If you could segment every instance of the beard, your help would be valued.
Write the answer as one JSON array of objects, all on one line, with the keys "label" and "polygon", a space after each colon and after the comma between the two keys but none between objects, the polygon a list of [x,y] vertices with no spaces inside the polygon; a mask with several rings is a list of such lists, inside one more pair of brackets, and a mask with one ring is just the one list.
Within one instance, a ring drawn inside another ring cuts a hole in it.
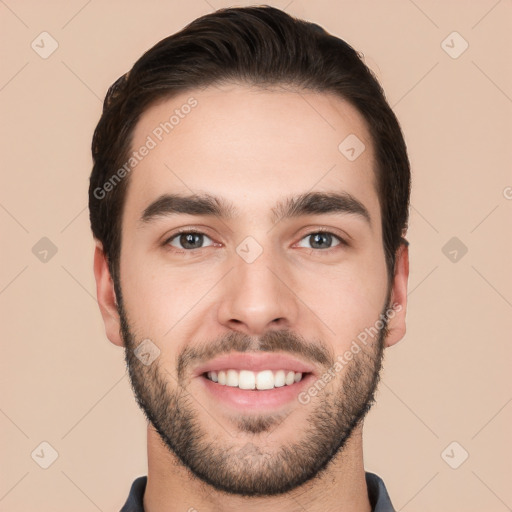
[{"label": "beard", "polygon": [[[282,443],[277,450],[269,451],[262,436],[271,434],[289,416],[283,413],[273,413],[254,415],[242,414],[233,421],[237,431],[236,439],[240,439],[240,432],[247,432],[251,440],[242,446],[235,444],[235,436],[223,439],[209,434],[207,425],[212,420],[195,399],[187,390],[187,376],[196,361],[206,361],[212,357],[232,351],[243,352],[283,352],[299,355],[328,369],[335,365],[334,355],[321,343],[309,343],[297,334],[287,330],[269,331],[256,340],[240,332],[231,332],[217,340],[207,342],[200,346],[184,348],[177,356],[176,377],[159,364],[159,357],[147,367],[134,354],[137,344],[119,293],[118,306],[121,323],[121,332],[125,345],[125,358],[137,403],[166,446],[193,475],[217,490],[236,495],[250,497],[279,495],[290,491],[321,474],[344,447],[373,404],[383,359],[384,343],[387,333],[387,314],[389,310],[389,296],[381,315],[383,326],[371,343],[366,344],[330,383],[308,405],[310,411],[305,422],[296,426],[301,437],[297,442]],[[293,411],[288,421],[293,423]]]}]

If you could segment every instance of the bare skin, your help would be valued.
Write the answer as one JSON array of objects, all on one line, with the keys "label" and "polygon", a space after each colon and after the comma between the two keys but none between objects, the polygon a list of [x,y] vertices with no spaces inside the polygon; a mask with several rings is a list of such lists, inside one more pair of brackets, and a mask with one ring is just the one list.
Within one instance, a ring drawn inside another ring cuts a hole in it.
[{"label": "bare skin", "polygon": [[[333,95],[285,90],[264,90],[231,84],[183,93],[146,110],[136,127],[131,148],[140,148],[163,121],[192,96],[198,104],[147,154],[130,173],[122,224],[121,279],[124,305],[136,340],[151,339],[160,350],[157,363],[170,389],[177,390],[177,357],[184,349],[235,331],[256,339],[272,329],[287,329],[309,340],[319,340],[333,356],[345,353],[362,330],[375,324],[387,299],[388,284],[382,237],[380,205],[375,185],[374,157],[371,139],[363,118],[351,105]],[[363,464],[362,424],[353,429],[349,439],[320,474],[284,494],[248,497],[222,491],[196,477],[165,444],[152,425],[148,424],[148,480],[144,498],[146,512],[264,510],[283,512],[299,510],[370,512]],[[305,443],[304,432],[325,400],[343,388],[346,371],[341,371],[307,405],[295,400],[259,414],[285,417],[269,433],[253,434],[239,430],[239,421],[255,412],[230,406],[209,395],[192,367],[184,369],[186,390],[193,398],[190,407],[198,419],[198,425],[212,445],[241,450],[250,441],[271,458],[284,445]],[[355,213],[337,212],[304,215],[277,220],[271,217],[272,209],[287,197],[312,192],[348,193],[366,207],[370,221]],[[229,219],[187,214],[161,215],[148,222],[141,221],[144,210],[162,194],[208,194],[228,200],[238,211]],[[110,342],[124,347],[114,289],[100,242],[94,255],[98,300]],[[386,348],[404,337],[408,271],[407,246],[398,250],[390,303],[400,306],[389,321]],[[169,241],[180,227],[205,233],[203,248],[186,249],[179,245],[180,235]],[[338,149],[339,143],[353,133],[365,144],[365,151],[351,162]],[[249,264],[235,250],[250,235],[262,249],[262,253]],[[322,229],[334,235],[331,248],[312,248],[310,235]],[[320,363],[308,361],[319,376],[326,370]],[[254,478],[261,466],[255,458]]]}]

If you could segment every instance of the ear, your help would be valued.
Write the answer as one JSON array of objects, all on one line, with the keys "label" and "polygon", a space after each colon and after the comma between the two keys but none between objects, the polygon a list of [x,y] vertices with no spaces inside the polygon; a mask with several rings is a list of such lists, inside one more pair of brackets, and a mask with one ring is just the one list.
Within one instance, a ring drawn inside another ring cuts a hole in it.
[{"label": "ear", "polygon": [[388,335],[385,341],[385,346],[388,347],[393,345],[402,339],[406,333],[407,288],[409,272],[408,242],[404,239],[396,253],[395,266],[395,272],[392,285],[391,298],[391,303],[390,307],[393,308],[393,312],[389,315],[388,326]]},{"label": "ear", "polygon": [[103,251],[102,244],[97,240],[94,257],[94,272],[96,283],[97,299],[105,326],[106,335],[113,344],[120,346],[124,346],[120,330],[120,321],[114,287],[113,281],[110,274],[106,257]]}]

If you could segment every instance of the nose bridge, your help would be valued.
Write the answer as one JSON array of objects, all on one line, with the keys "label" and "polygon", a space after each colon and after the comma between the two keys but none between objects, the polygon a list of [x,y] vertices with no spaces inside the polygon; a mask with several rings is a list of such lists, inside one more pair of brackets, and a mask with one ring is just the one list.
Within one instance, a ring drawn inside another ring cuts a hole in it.
[{"label": "nose bridge", "polygon": [[250,335],[260,335],[271,326],[288,327],[296,320],[297,306],[295,298],[286,285],[287,273],[281,258],[270,246],[264,247],[251,237],[247,237],[237,247],[233,259],[234,269],[229,273],[219,309],[219,321],[231,328],[243,329]]}]

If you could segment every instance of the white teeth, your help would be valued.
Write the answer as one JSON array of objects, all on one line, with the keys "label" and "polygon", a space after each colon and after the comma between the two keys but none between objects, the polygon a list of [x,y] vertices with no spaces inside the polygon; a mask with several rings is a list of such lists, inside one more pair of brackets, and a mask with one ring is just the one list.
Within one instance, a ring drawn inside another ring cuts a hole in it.
[{"label": "white teeth", "polygon": [[238,373],[234,370],[231,369],[227,371],[226,378],[226,384],[227,386],[238,387],[239,383]]},{"label": "white teeth", "polygon": [[285,385],[285,374],[284,370],[279,370],[275,373],[274,378],[274,386],[277,387],[281,387]]},{"label": "white teeth", "polygon": [[[254,372],[245,370],[241,370],[239,374],[239,380],[238,387],[241,389],[246,389],[250,390],[255,389],[256,384],[256,378]],[[228,370],[234,372],[238,374],[235,370]]]},{"label": "white teeth", "polygon": [[286,374],[286,376],[285,381],[286,385],[290,385],[294,383],[295,372],[291,371]]},{"label": "white teeth", "polygon": [[274,387],[274,376],[272,370],[267,370],[265,371],[261,371],[256,374],[256,388],[260,390],[273,389]]},{"label": "white teeth", "polygon": [[274,372],[271,370],[264,370],[259,372],[255,372],[247,370],[238,371],[233,369],[214,371],[207,372],[207,378],[212,381],[220,384],[247,390],[267,390],[286,385],[291,385],[302,380],[303,374],[298,372],[279,370]]}]

